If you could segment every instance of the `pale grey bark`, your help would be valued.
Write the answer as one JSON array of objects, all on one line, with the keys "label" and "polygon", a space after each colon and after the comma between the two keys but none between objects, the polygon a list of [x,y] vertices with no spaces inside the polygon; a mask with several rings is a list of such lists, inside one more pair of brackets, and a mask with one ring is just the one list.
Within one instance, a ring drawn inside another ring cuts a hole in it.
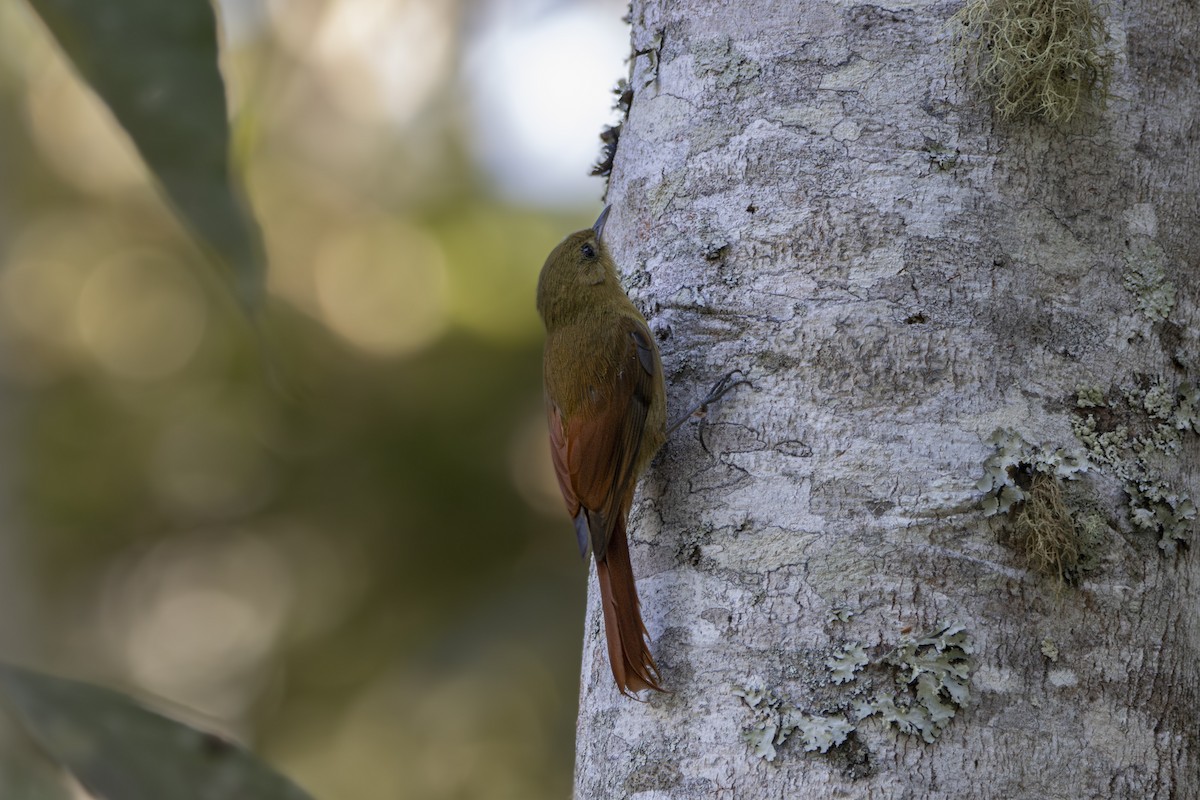
[{"label": "pale grey bark", "polygon": [[[741,368],[753,379],[702,423],[677,432],[641,485],[629,529],[644,615],[669,693],[635,703],[617,694],[609,672],[593,582],[585,647],[576,775],[577,798],[1200,798],[1200,562],[1195,547],[1164,553],[1157,533],[1137,526],[1119,465],[1099,465],[1066,487],[1071,514],[1089,536],[1090,571],[1066,587],[1033,571],[1006,535],[1009,515],[983,516],[979,487],[995,429],[1010,429],[1044,454],[1080,446],[1078,389],[1098,388],[1113,407],[1095,409],[1101,432],[1125,423],[1130,436],[1156,429],[1147,390],[1174,392],[1199,379],[1200,207],[1200,6],[1185,1],[1113,3],[1108,23],[1117,59],[1109,107],[1063,132],[1033,123],[997,124],[980,98],[961,87],[944,39],[954,3],[869,5],[767,0],[634,0],[634,100],[618,146],[609,197],[614,208],[606,236],[661,345],[672,409],[683,409],[726,369]],[[894,678],[914,665],[894,652],[903,640],[950,624],[960,624],[973,649],[968,699],[931,743],[852,709],[882,697],[906,697]],[[748,743],[790,709],[856,727],[843,744],[809,753],[798,730],[766,761]],[[1200,450],[1193,430],[1181,430],[1175,451],[1146,457],[1149,480],[1195,497]],[[870,664],[845,683],[832,682],[830,661],[855,662],[858,646]],[[750,707],[756,688],[773,693]]]}]

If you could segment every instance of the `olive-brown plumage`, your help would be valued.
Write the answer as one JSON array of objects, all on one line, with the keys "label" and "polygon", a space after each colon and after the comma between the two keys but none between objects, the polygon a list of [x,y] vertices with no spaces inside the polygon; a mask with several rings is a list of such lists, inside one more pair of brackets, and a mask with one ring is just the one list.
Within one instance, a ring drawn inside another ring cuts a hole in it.
[{"label": "olive-brown plumage", "polygon": [[658,670],[648,647],[629,556],[626,522],[638,477],[666,439],[665,389],[659,353],[644,319],[623,291],[612,259],[601,238],[608,208],[593,227],[571,234],[552,251],[541,271],[536,303],[546,328],[544,356],[544,387],[553,463],[558,482],[574,524],[582,554],[590,545],[596,560],[610,662],[618,688],[625,694],[645,689],[662,690]]}]

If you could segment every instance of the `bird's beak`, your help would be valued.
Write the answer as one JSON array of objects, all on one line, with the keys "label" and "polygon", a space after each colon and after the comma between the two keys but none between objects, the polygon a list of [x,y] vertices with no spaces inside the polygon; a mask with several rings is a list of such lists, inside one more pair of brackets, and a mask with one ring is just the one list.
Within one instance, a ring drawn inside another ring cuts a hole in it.
[{"label": "bird's beak", "polygon": [[602,240],[603,231],[608,217],[611,210],[611,204],[603,210],[592,227],[598,241]]}]

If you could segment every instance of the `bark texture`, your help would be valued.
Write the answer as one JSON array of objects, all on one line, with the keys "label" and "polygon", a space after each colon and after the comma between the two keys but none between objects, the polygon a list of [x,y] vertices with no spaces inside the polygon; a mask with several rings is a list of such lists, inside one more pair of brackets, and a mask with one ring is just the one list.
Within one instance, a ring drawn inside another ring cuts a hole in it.
[{"label": "bark texture", "polygon": [[[632,703],[613,687],[592,579],[577,742],[576,798],[1200,798],[1200,557],[1176,538],[1195,533],[1182,494],[1196,495],[1200,448],[1182,392],[1200,379],[1200,61],[1200,6],[1185,0],[1112,3],[1107,25],[1117,57],[1108,108],[1063,130],[1028,122],[1001,124],[956,75],[944,27],[958,5],[698,0],[634,0],[632,101],[614,160],[607,239],[662,348],[672,416],[728,369],[741,368],[752,380],[701,423],[677,431],[643,482],[630,522],[634,570],[667,694]],[[1054,472],[1086,553],[1066,586],[1035,571],[1010,532],[1021,505],[985,517],[985,462],[1002,483],[1039,464]],[[1089,471],[1063,466],[1066,454],[1108,433],[1109,463],[1098,446]],[[1130,498],[1139,482],[1174,493],[1172,501]],[[997,428],[1017,455],[997,463]],[[1176,429],[1174,444],[1150,447],[1163,425]],[[1164,531],[1151,517],[1179,515]]]}]

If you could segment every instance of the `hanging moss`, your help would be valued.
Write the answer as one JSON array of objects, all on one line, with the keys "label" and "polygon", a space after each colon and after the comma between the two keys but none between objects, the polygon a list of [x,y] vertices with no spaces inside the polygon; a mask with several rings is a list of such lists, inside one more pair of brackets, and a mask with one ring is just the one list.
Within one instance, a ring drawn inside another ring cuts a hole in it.
[{"label": "hanging moss", "polygon": [[1044,574],[1062,578],[1075,571],[1080,560],[1080,537],[1070,513],[1064,501],[1060,481],[1053,476],[1040,473],[1034,475],[1025,500],[1017,514],[1012,526],[1015,543],[1028,560],[1031,567]]},{"label": "hanging moss", "polygon": [[1104,15],[1088,0],[969,0],[950,22],[956,31],[956,50],[967,71],[970,83],[988,96],[1003,119],[1040,118],[1052,123],[1064,123],[1086,109],[1104,107],[1114,55],[1108,48]]}]

